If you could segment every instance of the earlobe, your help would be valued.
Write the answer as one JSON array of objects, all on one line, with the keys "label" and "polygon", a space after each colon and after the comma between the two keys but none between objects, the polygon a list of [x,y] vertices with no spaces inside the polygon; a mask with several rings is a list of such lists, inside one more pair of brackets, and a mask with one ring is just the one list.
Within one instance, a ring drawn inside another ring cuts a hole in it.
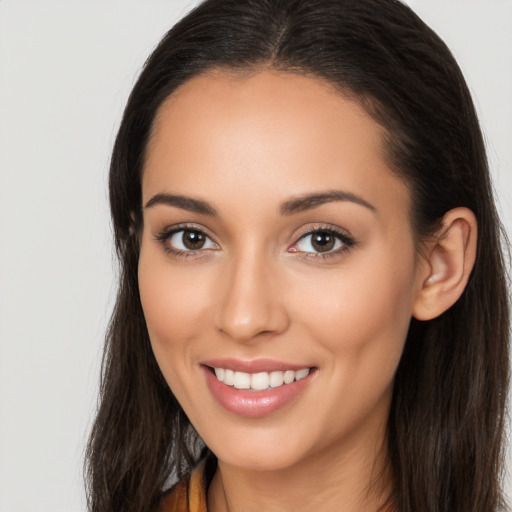
[{"label": "earlobe", "polygon": [[466,286],[476,258],[477,235],[477,224],[475,216],[470,209],[460,207],[451,210],[444,215],[441,227],[433,240],[427,243],[422,267],[424,271],[419,277],[420,282],[413,308],[413,316],[419,320],[430,320],[440,315],[454,304],[462,294]]}]

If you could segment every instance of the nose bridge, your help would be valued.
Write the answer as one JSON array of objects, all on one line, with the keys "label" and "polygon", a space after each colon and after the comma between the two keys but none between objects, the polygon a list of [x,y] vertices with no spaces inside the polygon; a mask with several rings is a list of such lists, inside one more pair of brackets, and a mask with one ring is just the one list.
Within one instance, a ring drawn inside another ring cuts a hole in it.
[{"label": "nose bridge", "polygon": [[280,295],[276,285],[276,263],[271,260],[262,249],[254,246],[241,249],[228,260],[227,268],[221,278],[224,282],[220,288],[224,292],[217,311],[216,328],[235,340],[247,343],[262,334],[276,334],[286,329],[288,322],[285,306],[280,300]]}]

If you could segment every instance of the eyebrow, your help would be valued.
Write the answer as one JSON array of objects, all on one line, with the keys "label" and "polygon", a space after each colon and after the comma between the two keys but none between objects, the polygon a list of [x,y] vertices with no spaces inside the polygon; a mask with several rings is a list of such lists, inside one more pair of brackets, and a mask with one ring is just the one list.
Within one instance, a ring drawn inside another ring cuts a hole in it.
[{"label": "eyebrow", "polygon": [[317,207],[330,202],[351,202],[357,204],[375,212],[376,208],[371,204],[359,196],[347,191],[337,190],[328,190],[328,191],[303,195],[285,202],[281,205],[280,210],[281,215],[289,215]]},{"label": "eyebrow", "polygon": [[215,208],[205,201],[187,196],[164,193],[159,193],[154,196],[146,203],[145,208],[150,208],[156,205],[162,204],[176,207],[201,214],[213,216],[217,215]]},{"label": "eyebrow", "polygon": [[[315,208],[324,204],[332,202],[351,202],[357,204],[375,212],[376,208],[361,197],[347,191],[337,190],[327,190],[329,191],[308,194],[286,201],[280,206],[279,211],[281,215],[289,215]],[[150,208],[156,205],[166,205],[171,206],[201,214],[212,216],[217,216],[217,212],[215,208],[207,202],[193,197],[167,193],[159,193],[155,195],[146,203],[145,208]]]}]

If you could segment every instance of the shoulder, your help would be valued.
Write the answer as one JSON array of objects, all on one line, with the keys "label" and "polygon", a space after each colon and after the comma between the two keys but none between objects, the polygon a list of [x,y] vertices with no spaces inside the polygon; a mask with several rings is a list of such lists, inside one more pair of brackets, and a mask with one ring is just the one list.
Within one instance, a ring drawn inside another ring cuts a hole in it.
[{"label": "shoulder", "polygon": [[216,467],[216,460],[204,459],[188,477],[178,483],[163,495],[158,508],[158,512],[207,512],[207,489]]}]

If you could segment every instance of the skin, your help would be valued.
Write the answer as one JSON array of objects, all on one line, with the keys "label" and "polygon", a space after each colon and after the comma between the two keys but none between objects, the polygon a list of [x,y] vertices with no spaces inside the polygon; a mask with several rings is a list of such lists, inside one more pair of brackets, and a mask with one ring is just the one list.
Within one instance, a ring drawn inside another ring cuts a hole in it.
[{"label": "skin", "polygon": [[[376,511],[393,491],[392,475],[387,468],[386,431],[394,376],[402,352],[411,316],[431,318],[447,307],[439,301],[448,280],[461,269],[436,242],[418,251],[410,221],[411,196],[407,188],[386,166],[382,150],[382,129],[357,103],[340,95],[319,79],[264,70],[251,76],[212,73],[193,78],[172,94],[159,110],[147,153],[142,182],[144,212],[139,265],[140,294],[154,354],[166,380],[199,434],[219,459],[218,469],[208,493],[209,510],[338,511]],[[220,406],[207,387],[200,361],[226,357],[248,360],[267,358],[317,368],[308,385],[296,399],[274,413],[258,418],[239,417]],[[333,190],[348,192],[367,202],[366,206],[350,200],[332,201],[289,214],[279,212],[285,202],[313,193]],[[471,217],[462,209],[448,220],[446,231],[458,254],[473,243]],[[307,230],[336,229],[353,240],[353,245],[340,243],[326,258],[314,250]],[[177,254],[168,251],[181,240],[181,234],[163,239],[169,230],[182,228],[183,223],[208,235],[204,249]],[[178,206],[151,201],[157,194],[176,194],[205,201],[216,210],[216,216]],[[472,262],[462,257],[462,268],[454,297],[461,293]]]}]

